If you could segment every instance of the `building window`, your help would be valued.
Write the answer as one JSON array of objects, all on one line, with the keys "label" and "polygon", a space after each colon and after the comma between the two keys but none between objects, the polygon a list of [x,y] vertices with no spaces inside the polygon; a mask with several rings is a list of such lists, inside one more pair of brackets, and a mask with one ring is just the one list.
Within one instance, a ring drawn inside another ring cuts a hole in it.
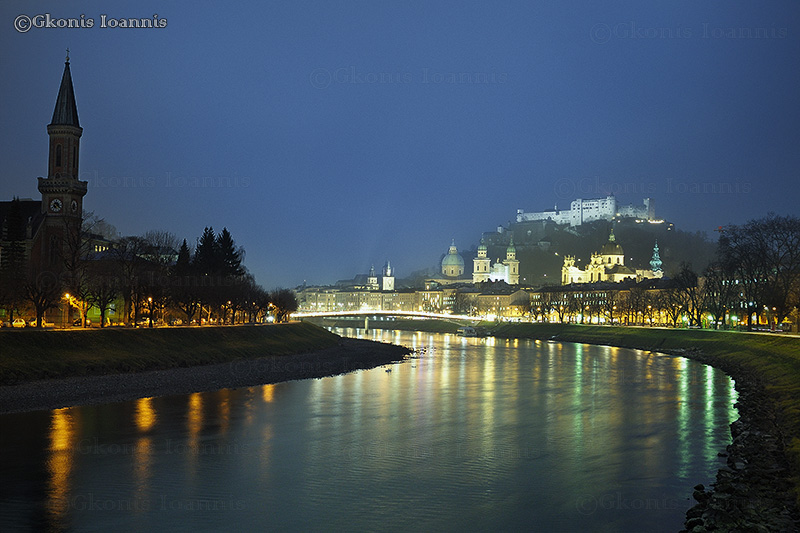
[{"label": "building window", "polygon": [[56,168],[61,166],[62,152],[61,146],[59,143],[57,146],[56,144],[55,157],[55,164]]}]

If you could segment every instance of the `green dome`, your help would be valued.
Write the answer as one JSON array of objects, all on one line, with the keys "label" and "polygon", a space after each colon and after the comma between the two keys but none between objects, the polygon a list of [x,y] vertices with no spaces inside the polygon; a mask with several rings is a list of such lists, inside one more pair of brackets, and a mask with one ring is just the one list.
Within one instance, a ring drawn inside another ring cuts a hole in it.
[{"label": "green dome", "polygon": [[452,247],[451,250],[443,259],[442,262],[442,267],[451,266],[456,266],[462,268],[464,267],[464,261],[462,257],[455,250],[454,254]]},{"label": "green dome", "polygon": [[450,247],[447,255],[443,259],[441,264],[442,268],[442,273],[447,276],[454,277],[460,276],[464,271],[464,260],[458,253],[455,243],[453,242]]}]

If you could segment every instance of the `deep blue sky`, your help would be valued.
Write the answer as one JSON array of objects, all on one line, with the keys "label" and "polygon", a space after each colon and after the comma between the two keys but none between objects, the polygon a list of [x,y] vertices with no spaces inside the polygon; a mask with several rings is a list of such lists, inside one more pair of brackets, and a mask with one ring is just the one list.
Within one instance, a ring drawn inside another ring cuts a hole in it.
[{"label": "deep blue sky", "polygon": [[[482,232],[508,222],[519,208],[531,211],[615,192],[626,203],[654,197],[658,213],[682,229],[707,231],[768,213],[798,214],[800,153],[800,13],[796,0],[768,2],[640,2],[377,2],[373,1],[265,2],[4,2],[0,4],[0,53],[4,74],[0,79],[0,157],[4,163],[0,198],[38,197],[35,178],[47,172],[47,134],[68,46],[83,137],[80,168],[90,187],[84,205],[128,235],[161,228],[194,242],[206,225],[228,229],[247,252],[246,264],[265,288],[345,279],[391,260],[399,277],[435,263],[454,237],[462,249],[476,244]],[[32,28],[24,34],[13,30],[16,16],[42,14],[95,20],[93,29]],[[157,13],[168,25],[166,29],[100,29],[100,16],[148,18]],[[228,181],[232,186],[197,186],[196,178]],[[697,192],[696,185],[725,188],[727,192]]]}]

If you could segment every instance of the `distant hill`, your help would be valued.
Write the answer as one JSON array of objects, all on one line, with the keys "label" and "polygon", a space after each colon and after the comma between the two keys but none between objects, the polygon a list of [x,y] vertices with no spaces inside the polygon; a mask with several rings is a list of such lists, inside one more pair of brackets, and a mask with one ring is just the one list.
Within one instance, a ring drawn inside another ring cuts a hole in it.
[{"label": "distant hill", "polygon": [[[482,235],[492,262],[505,259],[506,251],[512,234],[517,257],[520,261],[520,281],[522,285],[532,286],[559,285],[561,281],[561,271],[564,255],[575,255],[577,267],[583,268],[590,260],[591,254],[608,241],[612,223],[602,220],[588,223],[575,227],[560,225],[547,221],[512,223],[504,232],[487,232]],[[682,262],[690,263],[696,272],[701,273],[714,258],[717,246],[704,232],[688,232],[677,229],[670,223],[653,224],[645,221],[637,223],[634,219],[623,219],[613,224],[616,242],[622,246],[625,253],[625,264],[633,269],[649,269],[654,244],[657,240],[664,273],[669,277],[677,272]],[[397,287],[421,287],[427,278],[441,276],[440,264],[443,254],[435,266],[413,272],[408,277],[397,280]],[[479,242],[459,251],[465,263],[465,274],[471,276]]]},{"label": "distant hill", "polygon": [[[494,260],[506,258],[506,250],[512,233],[517,257],[520,261],[521,284],[535,286],[560,284],[563,255],[575,255],[578,266],[587,265],[592,254],[608,241],[612,223],[607,221],[596,221],[576,227],[561,226],[545,221],[515,223],[502,233],[493,232],[482,235],[488,247],[488,255]],[[623,247],[625,254],[625,264],[634,269],[648,269],[654,245],[657,239],[664,270],[667,276],[676,272],[683,261],[690,263],[697,272],[701,272],[713,259],[717,242],[712,242],[706,234],[701,232],[692,233],[679,230],[669,223],[654,224],[627,219],[614,223],[615,241]],[[472,260],[476,253],[476,246],[472,250],[463,252],[468,273],[472,268]]]}]

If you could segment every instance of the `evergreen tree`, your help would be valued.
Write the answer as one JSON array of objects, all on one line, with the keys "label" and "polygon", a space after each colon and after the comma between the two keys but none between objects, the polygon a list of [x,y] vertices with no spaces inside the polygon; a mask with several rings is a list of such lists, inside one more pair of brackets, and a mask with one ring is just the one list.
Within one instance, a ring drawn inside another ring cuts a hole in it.
[{"label": "evergreen tree", "polygon": [[185,313],[188,325],[190,324],[195,314],[200,310],[201,298],[201,293],[198,287],[198,280],[193,274],[194,268],[191,262],[191,254],[186,240],[184,239],[178,252],[176,263],[172,269],[170,298],[175,305]]},{"label": "evergreen tree", "polygon": [[244,274],[244,269],[241,265],[241,252],[236,249],[234,241],[227,228],[223,228],[222,232],[217,237],[216,242],[218,257],[218,262],[221,267],[223,275],[230,276],[240,276]]},{"label": "evergreen tree", "polygon": [[202,274],[209,275],[219,273],[218,262],[219,257],[217,241],[212,227],[206,227],[199,241],[194,255],[193,264],[198,274]]},{"label": "evergreen tree", "polygon": [[176,263],[174,266],[174,275],[178,277],[188,276],[190,274],[191,264],[191,254],[186,239],[184,239],[178,252]]}]

